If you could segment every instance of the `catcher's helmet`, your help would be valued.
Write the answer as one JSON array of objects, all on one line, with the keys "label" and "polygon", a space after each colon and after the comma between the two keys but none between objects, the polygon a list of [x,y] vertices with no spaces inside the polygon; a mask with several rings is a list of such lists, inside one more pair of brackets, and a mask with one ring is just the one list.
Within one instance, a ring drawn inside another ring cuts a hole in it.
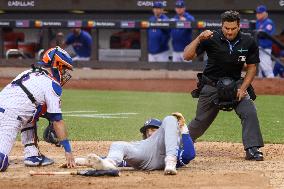
[{"label": "catcher's helmet", "polygon": [[72,59],[68,53],[64,50],[58,46],[57,47],[48,49],[44,54],[42,59],[38,64],[42,66],[47,68],[51,68],[52,72],[52,76],[62,85],[64,85],[71,77],[71,75],[66,71],[69,70],[73,70],[72,61]]},{"label": "catcher's helmet", "polygon": [[144,134],[145,134],[147,129],[150,128],[158,128],[160,127],[162,123],[159,119],[152,118],[148,120],[144,123],[144,125],[140,128],[140,132]]}]

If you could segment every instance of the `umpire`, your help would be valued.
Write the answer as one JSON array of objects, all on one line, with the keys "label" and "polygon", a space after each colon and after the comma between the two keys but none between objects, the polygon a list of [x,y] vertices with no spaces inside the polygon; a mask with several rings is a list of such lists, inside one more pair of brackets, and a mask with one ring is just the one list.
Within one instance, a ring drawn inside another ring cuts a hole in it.
[{"label": "umpire", "polygon": [[[234,11],[226,11],[221,15],[222,29],[217,31],[212,31],[208,30],[204,31],[184,49],[184,60],[191,60],[205,51],[208,56],[208,62],[203,73],[198,75],[199,79],[198,88],[192,96],[199,97],[196,114],[196,116],[189,124],[189,132],[194,141],[207,130],[218,114],[220,110],[230,111],[234,109],[241,120],[242,128],[242,139],[246,155],[245,159],[250,160],[263,161],[263,153],[258,149],[264,145],[257,115],[256,108],[253,102],[255,96],[251,84],[256,74],[256,64],[260,63],[259,56],[259,50],[255,41],[251,36],[240,31],[240,16],[238,12]],[[247,68],[245,77],[242,80],[241,73],[245,63]]]}]

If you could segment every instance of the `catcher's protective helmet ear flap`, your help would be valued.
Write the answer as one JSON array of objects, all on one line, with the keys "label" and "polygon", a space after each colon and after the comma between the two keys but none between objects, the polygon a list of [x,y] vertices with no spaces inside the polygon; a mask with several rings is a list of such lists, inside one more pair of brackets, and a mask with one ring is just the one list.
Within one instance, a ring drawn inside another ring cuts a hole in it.
[{"label": "catcher's protective helmet ear flap", "polygon": [[150,118],[152,119],[147,120],[144,124],[140,129],[140,132],[144,134],[148,128],[158,128],[162,125],[162,121],[158,120],[160,119]]},{"label": "catcher's protective helmet ear flap", "polygon": [[[65,83],[71,78],[71,75],[65,70],[73,70],[73,68],[72,63],[73,63],[72,59],[68,53],[64,50],[58,46],[57,47],[48,49],[44,54],[42,59],[38,64],[44,67],[51,68],[52,72],[53,73],[51,73],[54,78],[63,85]],[[65,76],[66,72],[68,76],[68,77]],[[68,80],[65,79],[68,78]]]}]

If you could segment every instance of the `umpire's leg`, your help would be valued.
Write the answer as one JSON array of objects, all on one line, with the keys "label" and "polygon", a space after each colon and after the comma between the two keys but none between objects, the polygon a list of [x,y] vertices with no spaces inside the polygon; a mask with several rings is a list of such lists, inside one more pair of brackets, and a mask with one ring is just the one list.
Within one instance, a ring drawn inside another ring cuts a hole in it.
[{"label": "umpire's leg", "polygon": [[195,140],[201,136],[208,128],[214,120],[216,117],[219,111],[217,107],[213,103],[214,99],[218,98],[217,97],[217,89],[214,87],[207,85],[205,85],[202,89],[201,93],[200,94],[197,106],[196,115],[196,117],[190,122],[188,127],[189,129],[190,136],[191,136],[193,140]]},{"label": "umpire's leg", "polygon": [[253,102],[249,97],[248,94],[238,105],[235,110],[241,120],[242,128],[242,137],[244,148],[245,150],[252,147],[263,147],[264,145],[258,119],[257,115],[256,108]]}]

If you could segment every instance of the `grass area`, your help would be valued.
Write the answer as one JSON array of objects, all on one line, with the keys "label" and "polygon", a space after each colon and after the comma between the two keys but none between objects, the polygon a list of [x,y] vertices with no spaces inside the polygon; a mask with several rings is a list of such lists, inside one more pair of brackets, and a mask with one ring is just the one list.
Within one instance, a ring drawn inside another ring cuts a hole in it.
[{"label": "grass area", "polygon": [[[65,90],[62,99],[62,110],[69,113],[63,115],[65,121],[68,127],[70,139],[75,140],[137,140],[141,138],[139,129],[147,119],[153,117],[161,119],[172,112],[178,111],[183,113],[188,121],[195,116],[196,106],[197,100],[191,98],[190,94],[181,93],[137,92],[111,91],[79,90]],[[259,96],[256,101],[262,131],[265,142],[274,143],[284,143],[284,111],[283,107],[284,101],[284,96]],[[240,120],[234,112],[221,112],[213,124],[200,139],[204,141],[222,141],[241,142],[241,127]],[[42,137],[43,125],[47,125],[46,121],[41,120],[39,125],[41,125],[39,132]],[[69,112],[71,111],[91,111],[89,112]],[[138,113],[136,114],[117,114],[119,113]],[[108,118],[109,115],[116,118]]]}]

